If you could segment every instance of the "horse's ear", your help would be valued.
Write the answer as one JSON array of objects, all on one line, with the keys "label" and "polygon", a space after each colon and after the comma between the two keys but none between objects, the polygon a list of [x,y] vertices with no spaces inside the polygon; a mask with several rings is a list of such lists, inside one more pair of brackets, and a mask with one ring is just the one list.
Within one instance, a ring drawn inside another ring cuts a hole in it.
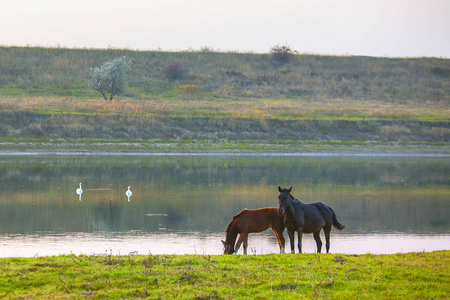
[{"label": "horse's ear", "polygon": [[292,185],[287,191],[289,193],[291,193],[292,189]]},{"label": "horse's ear", "polygon": [[279,185],[278,190],[281,194],[282,190],[280,186]]}]

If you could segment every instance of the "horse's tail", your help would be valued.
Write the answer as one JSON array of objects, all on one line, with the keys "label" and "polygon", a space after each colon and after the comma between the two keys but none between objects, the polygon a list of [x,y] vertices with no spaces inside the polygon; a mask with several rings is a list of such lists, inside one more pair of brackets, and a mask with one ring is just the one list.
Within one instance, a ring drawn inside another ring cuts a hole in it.
[{"label": "horse's tail", "polygon": [[335,212],[329,207],[330,211],[331,209],[332,215],[332,223],[333,227],[334,227],[339,230],[343,230],[345,227],[346,226],[342,224],[337,220]]}]

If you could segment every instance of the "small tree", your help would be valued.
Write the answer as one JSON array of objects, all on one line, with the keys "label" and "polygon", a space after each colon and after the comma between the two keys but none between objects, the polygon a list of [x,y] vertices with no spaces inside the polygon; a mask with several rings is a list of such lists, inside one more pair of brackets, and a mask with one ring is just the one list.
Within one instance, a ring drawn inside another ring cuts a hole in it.
[{"label": "small tree", "polygon": [[296,50],[291,49],[291,47],[287,45],[274,45],[270,50],[271,58],[275,61],[282,63],[285,63],[290,62],[293,56],[298,53]]},{"label": "small tree", "polygon": [[127,76],[128,72],[131,67],[131,61],[126,60],[126,56],[108,61],[104,63],[99,67],[91,67],[88,72],[89,72],[89,77],[87,81],[88,86],[92,88],[101,93],[105,100],[112,100],[115,95],[124,93],[128,89]]}]

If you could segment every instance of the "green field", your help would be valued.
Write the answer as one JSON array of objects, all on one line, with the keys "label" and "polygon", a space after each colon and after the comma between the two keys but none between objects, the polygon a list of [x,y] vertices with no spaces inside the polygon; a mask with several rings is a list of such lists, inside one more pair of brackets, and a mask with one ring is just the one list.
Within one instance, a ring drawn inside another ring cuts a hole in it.
[{"label": "green field", "polygon": [[315,299],[319,298],[332,299],[448,299],[450,295],[448,288],[450,281],[450,251],[439,251],[430,253],[415,253],[386,255],[288,254],[278,255],[218,256],[184,255],[74,256],[39,257],[35,258],[0,258],[0,298],[62,299],[124,299],[129,298],[168,299]]}]

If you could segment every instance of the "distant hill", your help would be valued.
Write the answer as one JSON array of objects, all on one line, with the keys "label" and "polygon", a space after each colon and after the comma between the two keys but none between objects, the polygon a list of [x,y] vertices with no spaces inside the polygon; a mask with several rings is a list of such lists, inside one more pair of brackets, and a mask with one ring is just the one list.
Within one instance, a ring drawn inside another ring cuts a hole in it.
[{"label": "distant hill", "polygon": [[398,101],[402,100],[425,101],[450,101],[450,60],[435,58],[383,58],[352,56],[344,56],[294,55],[290,62],[284,63],[273,60],[269,54],[198,52],[171,52],[139,51],[108,49],[103,50],[17,47],[0,47],[0,96],[17,97],[31,96],[81,98],[101,98],[98,93],[86,87],[87,69],[114,58],[125,56],[133,62],[133,67],[129,77],[129,91],[120,97],[140,99],[191,99],[228,98],[232,99],[247,98],[297,98],[302,99],[345,98],[361,100],[375,100]]}]

